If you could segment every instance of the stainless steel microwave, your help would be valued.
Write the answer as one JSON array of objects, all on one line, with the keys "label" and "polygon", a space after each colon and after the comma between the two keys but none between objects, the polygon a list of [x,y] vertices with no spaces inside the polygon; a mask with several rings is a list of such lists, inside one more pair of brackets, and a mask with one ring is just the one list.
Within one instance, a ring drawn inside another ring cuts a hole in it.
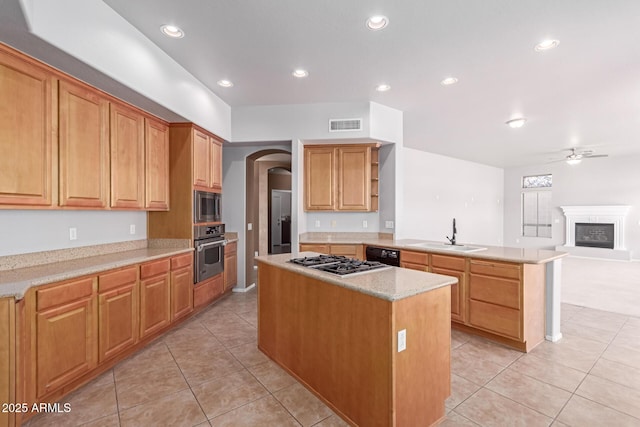
[{"label": "stainless steel microwave", "polygon": [[194,193],[194,223],[220,222],[222,219],[221,194],[219,193],[201,191],[195,190]]}]

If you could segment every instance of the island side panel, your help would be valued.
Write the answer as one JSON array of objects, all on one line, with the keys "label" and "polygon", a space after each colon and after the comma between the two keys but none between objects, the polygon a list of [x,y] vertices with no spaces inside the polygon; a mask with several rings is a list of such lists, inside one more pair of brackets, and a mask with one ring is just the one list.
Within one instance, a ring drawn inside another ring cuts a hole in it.
[{"label": "island side panel", "polygon": [[[395,391],[394,399],[396,403],[395,426],[432,425],[445,416],[445,401],[451,394],[450,381],[451,323],[451,294],[449,285],[427,292],[394,302],[393,307],[394,326],[392,330],[394,335],[393,340]],[[397,353],[397,331],[406,330],[406,350]]]},{"label": "island side panel", "polygon": [[298,379],[344,418],[357,425],[378,426],[391,426],[392,405],[391,356],[391,302],[357,292],[260,262],[258,272],[258,295],[259,317],[258,347],[266,354]]},{"label": "island side panel", "polygon": [[523,269],[523,308],[524,312],[523,321],[525,345],[525,352],[530,351],[545,339],[545,268],[544,264],[524,264]]}]

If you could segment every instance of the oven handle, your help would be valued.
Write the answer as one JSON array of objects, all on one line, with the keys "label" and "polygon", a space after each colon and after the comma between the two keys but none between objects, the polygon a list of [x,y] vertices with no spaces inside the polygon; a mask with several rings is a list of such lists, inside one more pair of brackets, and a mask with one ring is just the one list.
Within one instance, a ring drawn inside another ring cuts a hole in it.
[{"label": "oven handle", "polygon": [[200,252],[206,247],[217,245],[219,245],[226,246],[226,245],[228,242],[229,241],[225,239],[225,240],[218,241],[201,244],[200,243],[197,247],[197,251]]}]

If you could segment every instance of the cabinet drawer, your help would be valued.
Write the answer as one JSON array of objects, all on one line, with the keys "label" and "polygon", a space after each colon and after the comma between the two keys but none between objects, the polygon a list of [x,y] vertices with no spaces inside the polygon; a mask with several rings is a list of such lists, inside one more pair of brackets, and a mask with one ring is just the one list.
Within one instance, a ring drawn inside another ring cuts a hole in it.
[{"label": "cabinet drawer", "polygon": [[469,285],[469,297],[472,299],[497,304],[515,309],[520,309],[520,283],[517,281],[509,280],[493,277],[471,274]]},{"label": "cabinet drawer", "polygon": [[98,292],[104,292],[124,285],[128,285],[137,281],[138,271],[138,266],[133,266],[99,275],[98,278]]},{"label": "cabinet drawer", "polygon": [[404,268],[427,272],[430,270],[429,269],[428,265],[422,264],[415,264],[402,261],[400,264],[401,267]]},{"label": "cabinet drawer", "polygon": [[352,257],[357,256],[358,252],[358,245],[347,245],[342,244],[338,245],[330,245],[330,254],[335,255],[349,256]]},{"label": "cabinet drawer", "polygon": [[472,326],[479,327],[501,335],[520,340],[521,336],[520,311],[509,308],[486,303],[478,301],[469,300],[469,321]]},{"label": "cabinet drawer", "polygon": [[498,262],[493,262],[474,260],[470,260],[470,272],[500,277],[515,279],[520,279],[521,265],[517,264]]},{"label": "cabinet drawer", "polygon": [[141,265],[140,270],[140,280],[166,273],[170,270],[170,260],[171,259],[167,258],[156,261],[151,262]]},{"label": "cabinet drawer", "polygon": [[73,281],[46,289],[38,290],[36,293],[36,310],[39,311],[56,306],[85,298],[89,298],[92,296],[95,277],[90,277]]},{"label": "cabinet drawer", "polygon": [[229,255],[237,253],[237,242],[230,242],[232,243],[228,243],[225,247],[225,255],[229,254]]},{"label": "cabinet drawer", "polygon": [[174,270],[191,265],[193,262],[194,257],[193,253],[189,253],[177,256],[171,258],[171,270]]},{"label": "cabinet drawer", "polygon": [[456,257],[432,254],[431,262],[433,267],[442,268],[451,270],[464,271],[465,269],[465,258]]},{"label": "cabinet drawer", "polygon": [[316,244],[300,244],[300,251],[303,252],[308,251],[312,252],[316,252],[324,254],[328,254],[329,252],[329,247],[328,245]]},{"label": "cabinet drawer", "polygon": [[401,251],[400,258],[401,262],[404,262],[414,264],[421,264],[425,266],[429,266],[429,254],[423,252]]}]

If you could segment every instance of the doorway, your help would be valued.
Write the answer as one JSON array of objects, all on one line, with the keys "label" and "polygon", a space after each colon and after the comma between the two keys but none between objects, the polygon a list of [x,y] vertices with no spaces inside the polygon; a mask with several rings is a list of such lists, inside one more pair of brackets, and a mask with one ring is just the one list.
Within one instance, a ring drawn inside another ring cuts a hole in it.
[{"label": "doorway", "polygon": [[269,253],[273,254],[284,253],[291,253],[291,190],[282,190],[272,189],[270,203],[270,231],[269,235],[270,247]]}]

